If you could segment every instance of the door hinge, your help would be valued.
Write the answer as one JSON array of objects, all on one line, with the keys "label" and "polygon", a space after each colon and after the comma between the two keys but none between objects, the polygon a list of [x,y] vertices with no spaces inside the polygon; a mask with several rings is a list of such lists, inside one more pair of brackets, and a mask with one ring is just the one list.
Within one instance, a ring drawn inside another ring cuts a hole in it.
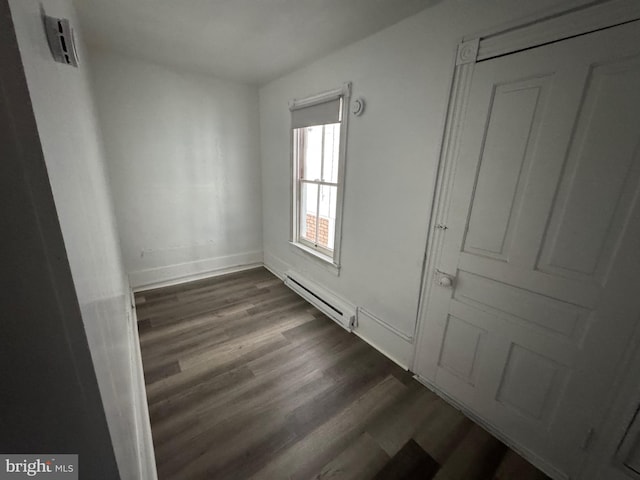
[{"label": "door hinge", "polygon": [[437,224],[433,227],[440,230],[446,230],[449,228],[445,225],[441,224]]},{"label": "door hinge", "polygon": [[587,432],[583,442],[582,447],[581,445],[582,450],[587,451],[590,447],[592,442],[595,435],[595,430],[592,426]]},{"label": "door hinge", "polygon": [[356,315],[352,315],[349,319],[349,327],[350,329],[354,329],[357,328],[357,319]]}]

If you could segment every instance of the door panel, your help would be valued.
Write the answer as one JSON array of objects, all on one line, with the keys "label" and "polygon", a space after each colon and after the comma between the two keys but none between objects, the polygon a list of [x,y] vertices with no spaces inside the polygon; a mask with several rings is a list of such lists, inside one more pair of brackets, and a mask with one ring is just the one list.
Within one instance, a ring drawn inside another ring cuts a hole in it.
[{"label": "door panel", "polygon": [[562,384],[563,365],[558,362],[512,341],[496,397],[496,401],[507,407],[512,409],[529,420],[541,422],[548,421],[552,411],[558,400],[559,390],[558,386]]},{"label": "door panel", "polygon": [[566,474],[576,475],[584,458],[582,446],[591,428],[596,427],[623,354],[640,315],[640,208],[640,28],[637,22],[476,64],[460,141],[459,156],[447,211],[443,247],[436,262],[437,269],[456,276],[451,289],[434,284],[425,308],[415,371],[476,413],[520,445]]},{"label": "door panel", "polygon": [[448,316],[439,362],[439,366],[447,370],[452,374],[457,376],[467,383],[474,386],[476,378],[476,362],[481,349],[484,337],[487,332],[478,326],[451,315]]},{"label": "door panel", "polygon": [[488,126],[483,142],[484,146],[476,181],[469,223],[465,241],[464,251],[507,261],[512,233],[516,223],[521,199],[533,151],[538,138],[539,125],[543,112],[548,85],[547,78],[542,78],[516,82],[496,86],[492,95]]},{"label": "door panel", "polygon": [[546,333],[576,339],[580,337],[585,328],[588,309],[529,290],[514,286],[459,269],[458,274],[458,286],[454,293],[454,299],[479,309],[483,309],[500,316],[520,326],[545,329]]},{"label": "door panel", "polygon": [[578,117],[576,132],[569,151],[567,163],[556,200],[553,206],[550,226],[545,237],[538,269],[554,274],[602,282],[611,262],[613,251],[617,243],[630,202],[621,200],[628,196],[627,190],[632,190],[637,183],[639,153],[638,148],[638,126],[640,122],[640,110],[629,108],[627,102],[635,96],[640,82],[640,63],[636,57],[596,66],[590,71],[583,108]]}]

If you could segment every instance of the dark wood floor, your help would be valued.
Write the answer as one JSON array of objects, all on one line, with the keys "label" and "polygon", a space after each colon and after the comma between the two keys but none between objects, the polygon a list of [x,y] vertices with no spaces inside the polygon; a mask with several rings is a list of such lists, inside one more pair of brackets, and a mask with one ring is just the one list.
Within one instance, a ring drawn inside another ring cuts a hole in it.
[{"label": "dark wood floor", "polygon": [[297,296],[263,268],[136,294],[140,337],[159,479],[337,479],[538,480],[548,478],[417,382],[411,376],[354,335],[349,334]]}]

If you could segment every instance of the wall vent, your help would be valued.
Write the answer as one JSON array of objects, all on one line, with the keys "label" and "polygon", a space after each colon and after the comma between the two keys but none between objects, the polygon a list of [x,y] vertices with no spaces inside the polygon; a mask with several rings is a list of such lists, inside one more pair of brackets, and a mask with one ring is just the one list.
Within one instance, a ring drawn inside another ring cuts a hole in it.
[{"label": "wall vent", "polygon": [[71,26],[68,19],[57,18],[44,15],[44,22],[46,34],[50,49],[55,61],[64,64],[78,67],[78,58],[73,28]]},{"label": "wall vent", "polygon": [[292,290],[348,331],[352,331],[356,327],[355,322],[355,308],[349,305],[345,302],[323,288],[303,278],[296,274],[288,273],[284,283]]}]

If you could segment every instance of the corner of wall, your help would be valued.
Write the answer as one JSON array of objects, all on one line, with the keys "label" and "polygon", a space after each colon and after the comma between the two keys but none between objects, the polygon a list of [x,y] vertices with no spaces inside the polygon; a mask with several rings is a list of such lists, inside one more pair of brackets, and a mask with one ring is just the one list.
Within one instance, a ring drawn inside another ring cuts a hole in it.
[{"label": "corner of wall", "polygon": [[148,404],[147,399],[143,368],[141,361],[141,352],[140,343],[137,325],[137,314],[135,306],[133,290],[131,288],[130,295],[132,301],[129,306],[128,320],[131,331],[131,368],[132,390],[135,416],[136,422],[135,429],[136,431],[137,455],[139,463],[139,478],[147,480],[157,480],[157,472],[154,447],[152,437]]}]

